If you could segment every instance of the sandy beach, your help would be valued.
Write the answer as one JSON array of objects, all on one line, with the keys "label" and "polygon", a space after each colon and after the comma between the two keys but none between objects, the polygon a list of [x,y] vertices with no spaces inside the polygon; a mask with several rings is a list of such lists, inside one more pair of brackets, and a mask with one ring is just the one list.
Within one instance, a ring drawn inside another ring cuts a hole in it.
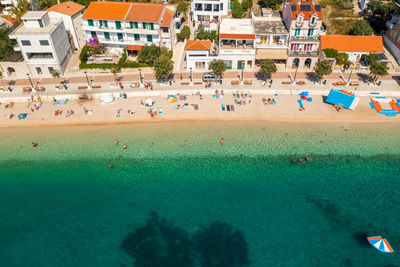
[{"label": "sandy beach", "polygon": [[[277,95],[253,94],[243,91],[239,98],[231,92],[226,92],[220,96],[191,94],[183,95],[176,95],[177,102],[170,103],[167,98],[156,94],[150,97],[129,96],[126,98],[120,97],[119,93],[114,93],[115,101],[110,104],[102,104],[97,97],[87,100],[72,99],[60,97],[56,99],[60,104],[53,104],[54,98],[45,98],[38,111],[35,107],[37,97],[30,105],[28,100],[14,103],[2,101],[0,108],[0,127],[21,126],[68,125],[103,124],[147,122],[178,121],[192,121],[245,120],[257,120],[283,122],[321,122],[330,123],[337,122],[360,123],[399,122],[399,117],[386,117],[372,110],[369,105],[370,97],[361,97],[358,107],[353,111],[342,109],[338,113],[332,105],[324,103],[322,95],[314,95],[311,102],[304,101],[305,110],[300,111],[297,101],[300,97],[296,95]],[[151,107],[147,107],[143,105],[149,97],[156,103]],[[274,99],[276,103],[267,105],[262,102],[263,98],[268,99]],[[28,113],[26,119],[18,119],[19,113]],[[234,111],[227,111],[228,106],[234,105]],[[153,116],[148,112],[151,108],[153,112]],[[223,104],[226,111],[221,110]],[[57,111],[62,114],[55,115]],[[194,109],[196,104],[199,109]],[[13,117],[9,118],[12,113]]]}]

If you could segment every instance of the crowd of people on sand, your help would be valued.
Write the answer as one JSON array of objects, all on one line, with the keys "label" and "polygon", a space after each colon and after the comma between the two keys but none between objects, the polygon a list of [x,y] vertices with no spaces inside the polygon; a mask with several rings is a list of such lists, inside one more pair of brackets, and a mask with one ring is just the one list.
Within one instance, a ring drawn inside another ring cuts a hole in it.
[{"label": "crowd of people on sand", "polygon": [[[74,115],[74,111],[72,110],[67,110],[66,113],[66,118],[68,118]],[[62,110],[58,109],[57,111],[56,109],[54,115],[57,116],[62,116],[63,112]]]},{"label": "crowd of people on sand", "polygon": [[252,104],[250,103],[252,102],[251,100],[252,96],[250,92],[244,93],[243,92],[241,93],[238,91],[233,93],[233,96],[235,104],[240,105]]},{"label": "crowd of people on sand", "polygon": [[[39,111],[39,110],[42,105],[44,101],[43,100],[40,96],[34,97],[33,95],[29,97],[28,98],[28,103],[27,108],[30,108],[31,112],[34,112],[36,108],[37,111]],[[31,107],[32,104],[35,107]]]},{"label": "crowd of people on sand", "polygon": [[276,102],[274,98],[262,98],[262,103],[265,105],[272,104],[276,104]]}]

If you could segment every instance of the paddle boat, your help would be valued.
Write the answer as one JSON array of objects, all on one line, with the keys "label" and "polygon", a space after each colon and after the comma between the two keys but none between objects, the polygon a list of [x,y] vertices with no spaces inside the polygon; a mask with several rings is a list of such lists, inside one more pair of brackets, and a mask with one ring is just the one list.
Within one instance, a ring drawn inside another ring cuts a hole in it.
[{"label": "paddle boat", "polygon": [[392,248],[386,239],[384,239],[380,236],[375,236],[371,237],[367,237],[368,242],[375,248],[380,251],[386,253],[393,253],[393,249]]}]

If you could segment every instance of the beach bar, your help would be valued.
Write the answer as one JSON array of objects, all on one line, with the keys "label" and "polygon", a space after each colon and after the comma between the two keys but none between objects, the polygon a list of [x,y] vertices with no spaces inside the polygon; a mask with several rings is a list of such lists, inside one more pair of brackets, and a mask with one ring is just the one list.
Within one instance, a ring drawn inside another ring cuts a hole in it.
[{"label": "beach bar", "polygon": [[343,90],[339,90],[331,89],[329,94],[325,101],[325,102],[342,107],[347,109],[354,110],[357,105],[359,101],[359,97],[357,97],[353,94],[349,92]]}]

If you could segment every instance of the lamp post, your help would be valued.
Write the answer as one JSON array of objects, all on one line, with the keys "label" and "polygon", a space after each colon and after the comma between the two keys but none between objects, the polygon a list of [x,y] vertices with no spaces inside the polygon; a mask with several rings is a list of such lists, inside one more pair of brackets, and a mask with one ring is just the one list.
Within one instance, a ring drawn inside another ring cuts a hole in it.
[{"label": "lamp post", "polygon": [[138,69],[139,73],[140,85],[140,87],[143,87],[144,86],[141,72],[142,69],[140,68]]},{"label": "lamp post", "polygon": [[347,82],[347,86],[350,82],[350,80],[352,73],[353,69],[352,68]]},{"label": "lamp post", "polygon": [[89,90],[91,87],[91,83],[90,85],[89,80],[87,75],[87,71],[84,71],[84,72],[87,82]]},{"label": "lamp post", "polygon": [[192,67],[190,67],[190,85],[193,85],[192,70]]},{"label": "lamp post", "polygon": [[299,65],[298,63],[296,66],[296,68],[294,76],[293,84],[295,84],[296,80],[297,73]]},{"label": "lamp post", "polygon": [[244,76],[244,66],[241,71],[241,84],[243,84]]},{"label": "lamp post", "polygon": [[32,81],[30,77],[30,74],[28,73],[26,74],[30,82],[32,90],[36,90],[35,89],[33,85]]}]

